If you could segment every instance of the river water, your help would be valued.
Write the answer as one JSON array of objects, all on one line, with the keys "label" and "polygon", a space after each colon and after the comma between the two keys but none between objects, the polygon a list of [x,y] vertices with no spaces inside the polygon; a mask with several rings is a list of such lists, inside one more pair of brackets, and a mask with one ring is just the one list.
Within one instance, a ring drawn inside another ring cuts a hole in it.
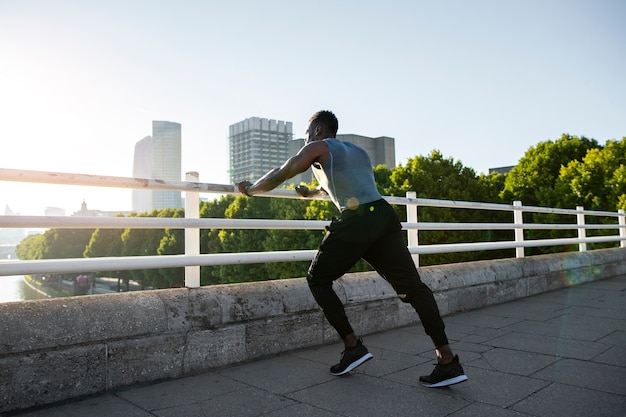
[{"label": "river water", "polygon": [[23,276],[0,276],[0,303],[6,302],[30,300],[48,298],[47,296],[40,293],[28,286],[25,281]]}]

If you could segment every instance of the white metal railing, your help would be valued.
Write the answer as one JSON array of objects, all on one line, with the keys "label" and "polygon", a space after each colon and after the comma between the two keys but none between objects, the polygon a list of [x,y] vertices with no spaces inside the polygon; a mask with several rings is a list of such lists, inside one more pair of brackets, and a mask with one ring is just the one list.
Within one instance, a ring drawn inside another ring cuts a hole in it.
[{"label": "white metal railing", "polygon": [[[311,260],[316,250],[206,254],[199,254],[199,230],[205,229],[324,229],[328,221],[199,218],[199,193],[238,194],[235,185],[200,183],[197,173],[187,173],[187,181],[167,181],[148,179],[6,169],[0,167],[0,181],[21,182],[180,191],[185,193],[185,218],[111,217],[21,216],[0,216],[0,228],[138,228],[153,229],[176,228],[185,230],[185,255],[115,257],[7,261],[0,263],[0,276],[29,274],[86,272],[97,271],[185,267],[185,286],[194,288],[200,285],[199,266],[271,262],[285,262]],[[516,257],[524,257],[524,248],[545,246],[578,245],[580,251],[585,251],[587,243],[618,242],[622,248],[626,248],[626,215],[623,210],[612,212],[585,210],[581,207],[566,209],[526,206],[517,201],[510,205],[502,204],[415,198],[415,192],[408,192],[406,197],[385,197],[391,204],[405,205],[407,209],[407,222],[401,223],[408,234],[408,246],[418,266],[420,254],[429,254],[516,248]],[[513,223],[427,223],[418,221],[418,206],[505,211],[513,212]],[[418,245],[418,230],[513,230],[515,238],[511,241]],[[564,224],[529,224],[523,222],[523,212],[567,215],[576,216],[577,222]],[[579,231],[576,238],[524,240],[524,231],[534,229],[568,229]],[[302,198],[295,191],[278,189],[258,196],[285,198]],[[610,217],[617,220],[615,224],[585,224],[586,216]],[[586,237],[586,229],[616,230],[615,235]]]}]

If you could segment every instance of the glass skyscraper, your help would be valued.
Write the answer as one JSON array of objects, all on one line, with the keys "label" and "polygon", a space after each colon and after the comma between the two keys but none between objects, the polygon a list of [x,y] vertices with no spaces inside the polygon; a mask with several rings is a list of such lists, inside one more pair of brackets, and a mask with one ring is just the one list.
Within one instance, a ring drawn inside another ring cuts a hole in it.
[{"label": "glass skyscraper", "polygon": [[[133,177],[140,178],[159,179],[169,181],[181,181],[182,164],[181,159],[181,124],[165,121],[152,121],[152,135],[140,140],[135,146]],[[175,208],[182,208],[182,201],[180,192],[173,191],[151,190],[133,189],[133,211],[140,212],[154,209]]]},{"label": "glass skyscraper", "polygon": [[[152,138],[150,135],[135,143],[133,169],[133,178],[153,178],[152,173]],[[152,209],[152,190],[144,189],[132,189],[132,210],[139,213],[142,212],[150,212]]]}]

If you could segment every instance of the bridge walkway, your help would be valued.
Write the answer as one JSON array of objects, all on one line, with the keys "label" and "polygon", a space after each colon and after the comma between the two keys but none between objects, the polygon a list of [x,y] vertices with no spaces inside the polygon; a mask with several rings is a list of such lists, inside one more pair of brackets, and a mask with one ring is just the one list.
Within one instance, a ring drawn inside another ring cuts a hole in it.
[{"label": "bridge walkway", "polygon": [[607,416],[624,417],[626,413],[626,276],[577,285],[515,301],[446,317],[449,335],[469,378],[468,382],[443,389],[428,389],[419,385],[418,377],[431,371],[434,360],[433,351],[420,325],[391,330],[366,336],[365,343],[374,355],[373,359],[348,376],[334,378],[327,368],[339,359],[340,344],[313,347],[180,379],[110,391],[99,395],[14,414],[27,417],[103,416],[146,417],[246,416],[289,417],[449,416],[454,417],[485,416],[519,417],[578,416]]}]

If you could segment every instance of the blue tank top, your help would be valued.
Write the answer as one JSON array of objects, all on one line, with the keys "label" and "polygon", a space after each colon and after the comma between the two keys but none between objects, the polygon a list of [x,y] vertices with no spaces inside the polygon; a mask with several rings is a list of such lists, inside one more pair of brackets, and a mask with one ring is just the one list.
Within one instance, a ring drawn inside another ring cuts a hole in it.
[{"label": "blue tank top", "polygon": [[382,198],[376,187],[371,160],[365,150],[351,143],[332,138],[324,140],[330,151],[329,159],[324,166],[318,163],[313,164],[313,172],[319,183],[328,193],[331,199],[341,212],[346,209],[356,210],[362,204],[378,200]]}]

